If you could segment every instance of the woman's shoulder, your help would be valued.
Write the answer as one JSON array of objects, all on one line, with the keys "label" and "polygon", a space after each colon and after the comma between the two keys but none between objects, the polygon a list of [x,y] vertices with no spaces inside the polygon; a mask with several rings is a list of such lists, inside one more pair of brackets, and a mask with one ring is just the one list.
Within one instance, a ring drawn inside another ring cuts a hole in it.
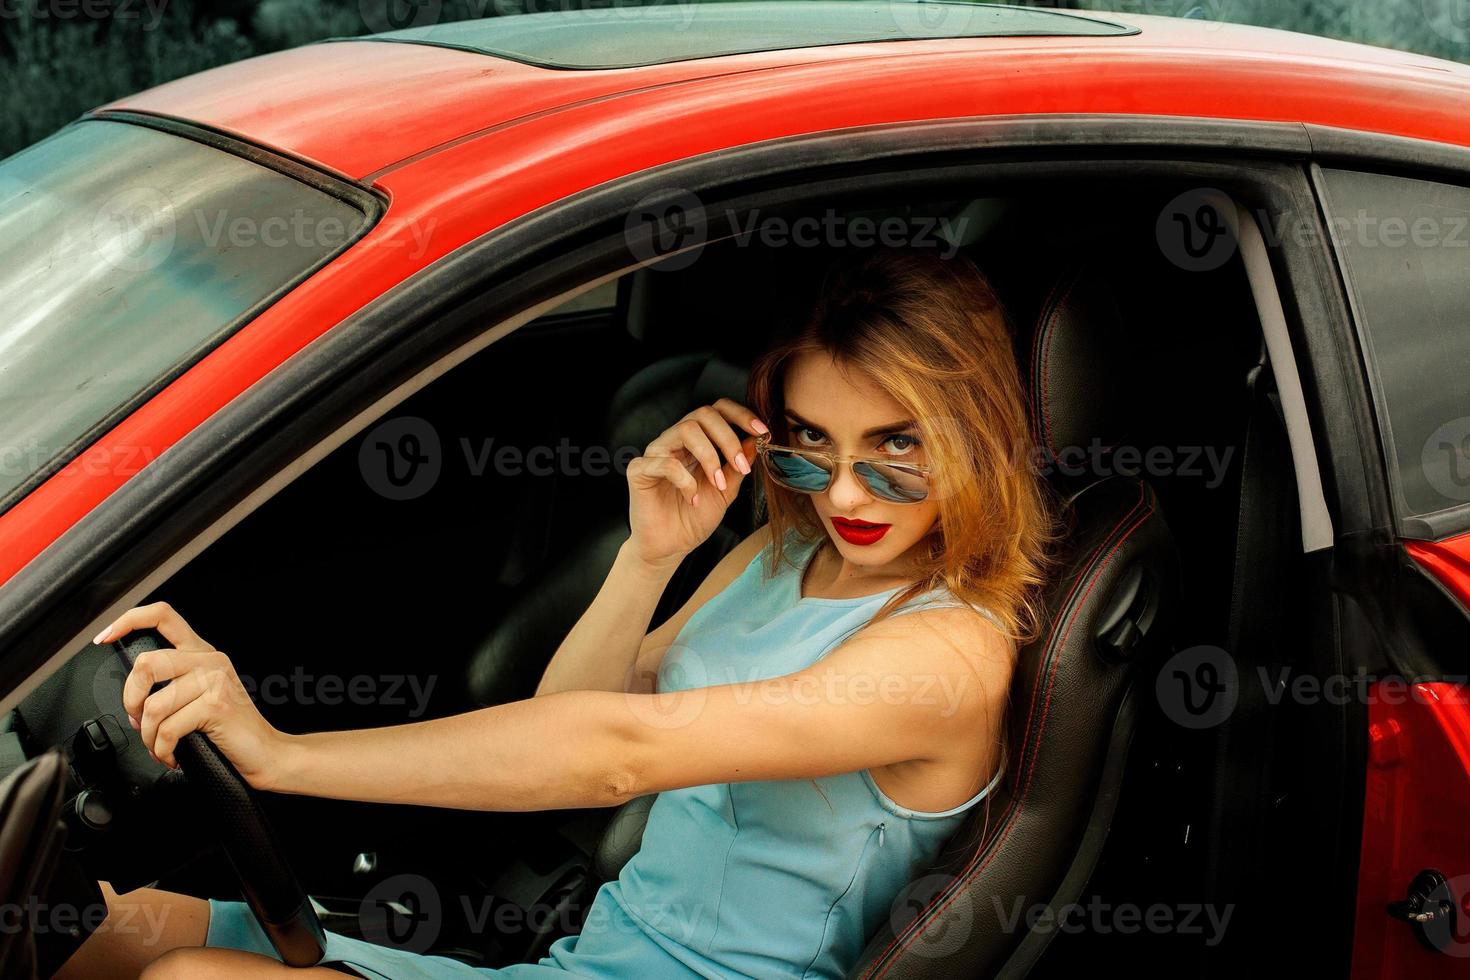
[{"label": "woman's shoulder", "polygon": [[1014,662],[1018,647],[1010,635],[1002,618],[985,605],[967,600],[946,587],[940,586],[922,593],[900,604],[886,620],[893,639],[904,638],[913,643],[921,632],[939,641],[941,646],[953,646],[972,651],[985,651],[998,655],[1001,660]]},{"label": "woman's shoulder", "polygon": [[993,610],[982,604],[968,600],[957,594],[946,585],[941,584],[923,592],[903,602],[895,612],[913,612],[942,609],[968,610],[969,616],[962,613],[946,618],[954,618],[972,620],[976,617],[995,629],[1004,632],[1006,628],[1003,620]]},{"label": "woman's shoulder", "polygon": [[[984,607],[949,596],[924,595],[901,605],[898,609],[869,623],[851,642],[862,642],[868,662],[879,664],[903,663],[904,669],[900,676],[934,678],[945,689],[960,691],[978,680],[981,694],[976,697],[965,696],[948,717],[961,731],[971,724],[987,724],[991,712],[1006,698],[1017,662],[1015,642],[984,612]],[[861,668],[848,665],[846,669],[856,672]]]}]

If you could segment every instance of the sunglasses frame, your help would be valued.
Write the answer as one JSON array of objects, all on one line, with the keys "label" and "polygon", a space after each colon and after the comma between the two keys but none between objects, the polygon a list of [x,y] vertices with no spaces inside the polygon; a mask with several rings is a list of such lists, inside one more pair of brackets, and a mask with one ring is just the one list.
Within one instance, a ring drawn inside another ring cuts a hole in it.
[{"label": "sunglasses frame", "polygon": [[[913,504],[928,499],[930,490],[930,475],[933,471],[931,465],[899,462],[883,456],[861,455],[847,455],[806,448],[772,444],[769,435],[757,435],[755,450],[757,456],[763,459],[773,482],[785,489],[810,495],[826,492],[836,475],[838,466],[844,462],[852,464],[866,462],[894,468],[922,477],[926,490],[925,496],[915,500],[895,500],[876,493],[866,478],[854,470],[854,474],[867,492],[876,499],[889,503],[902,504]],[[808,490],[788,485],[779,478],[775,468],[768,458],[768,450],[778,450],[801,456],[814,456],[831,462],[828,483],[819,490]]]}]

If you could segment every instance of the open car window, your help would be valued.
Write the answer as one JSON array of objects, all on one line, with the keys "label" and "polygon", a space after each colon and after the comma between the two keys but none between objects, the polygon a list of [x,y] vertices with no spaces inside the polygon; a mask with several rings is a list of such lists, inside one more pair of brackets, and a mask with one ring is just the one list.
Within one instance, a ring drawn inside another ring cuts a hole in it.
[{"label": "open car window", "polygon": [[272,299],[353,240],[370,220],[363,210],[316,187],[220,148],[160,130],[118,121],[84,119],[0,163],[0,442],[9,453],[0,466],[0,511],[70,460],[141,401],[207,353]]}]

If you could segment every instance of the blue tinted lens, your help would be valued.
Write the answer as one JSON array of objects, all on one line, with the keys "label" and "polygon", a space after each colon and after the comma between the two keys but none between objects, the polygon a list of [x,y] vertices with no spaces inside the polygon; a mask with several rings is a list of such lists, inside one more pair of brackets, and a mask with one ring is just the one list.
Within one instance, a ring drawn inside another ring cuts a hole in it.
[{"label": "blue tinted lens", "polygon": [[789,451],[779,450],[767,450],[766,458],[772,469],[772,474],[777,482],[792,489],[809,493],[818,493],[826,489],[831,479],[831,472],[811,459]]},{"label": "blue tinted lens", "polygon": [[925,474],[890,465],[862,461],[854,464],[853,470],[865,483],[876,496],[882,499],[899,503],[909,503],[923,500],[928,494],[928,482]]}]

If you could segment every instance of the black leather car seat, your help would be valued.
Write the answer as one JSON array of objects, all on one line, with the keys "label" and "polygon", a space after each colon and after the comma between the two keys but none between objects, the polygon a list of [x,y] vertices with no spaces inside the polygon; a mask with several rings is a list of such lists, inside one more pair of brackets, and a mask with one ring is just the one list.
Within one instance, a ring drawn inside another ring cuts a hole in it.
[{"label": "black leather car seat", "polygon": [[[1152,486],[1138,477],[1101,475],[1069,465],[1047,474],[1064,499],[1070,525],[1064,564],[1044,593],[1044,626],[1039,638],[1021,650],[1007,723],[1010,744],[1019,748],[988,808],[976,808],[931,867],[916,877],[863,953],[853,975],[903,977],[1024,975],[1056,931],[1017,928],[1014,912],[1061,908],[1081,896],[1103,847],[1122,783],[1137,714],[1136,678],[1152,676],[1147,665],[1169,650],[1173,615],[1180,593],[1178,553]],[[1043,296],[1027,358],[1033,431],[1044,465],[1067,461],[1068,450],[1098,444],[1108,450],[1134,443],[1140,420],[1141,360],[1104,275],[1093,261],[1077,260],[1064,267]]]},{"label": "black leather car seat", "polygon": [[[605,443],[613,460],[641,450],[666,428],[693,409],[725,397],[744,402],[749,364],[766,338],[775,310],[798,311],[799,300],[782,300],[780,287],[790,286],[798,297],[791,268],[776,282],[763,275],[774,291],[725,303],[719,315],[702,315],[702,329],[696,333],[688,329],[690,310],[700,307],[692,297],[715,287],[709,276],[755,274],[723,258],[673,273],[646,266],[627,274],[626,328],[651,360],[620,386],[608,404]],[[513,590],[467,662],[466,683],[471,704],[482,707],[530,697],[557,647],[595,596],[628,533],[626,488],[620,475],[599,499],[605,504],[573,548]],[[742,493],[711,537],[683,562],[665,591],[650,626],[656,626],[678,609],[720,559],[754,529],[752,494]],[[745,250],[741,262],[772,261],[770,251]],[[729,291],[728,281],[718,291]]]},{"label": "black leather car seat", "polygon": [[[1143,663],[1169,650],[1170,614],[1179,599],[1179,559],[1155,493],[1146,481],[1133,477],[1054,471],[1047,475],[1064,501],[1069,530],[1060,571],[1045,592],[1043,630],[1020,654],[1007,723],[1012,755],[1006,774],[986,804],[975,808],[930,868],[920,870],[863,952],[853,976],[929,977],[1019,975],[1039,956],[1051,934],[1015,928],[1011,913],[1044,905],[1056,908],[1080,895],[1103,846],[1127,759],[1136,714],[1134,684]],[[1069,447],[1126,445],[1132,434],[1138,364],[1105,277],[1081,260],[1054,277],[1044,296],[1029,348],[1030,407],[1043,460],[1054,461]],[[595,854],[594,868],[604,879],[614,877],[638,848],[651,797],[642,797],[615,812]]]}]

